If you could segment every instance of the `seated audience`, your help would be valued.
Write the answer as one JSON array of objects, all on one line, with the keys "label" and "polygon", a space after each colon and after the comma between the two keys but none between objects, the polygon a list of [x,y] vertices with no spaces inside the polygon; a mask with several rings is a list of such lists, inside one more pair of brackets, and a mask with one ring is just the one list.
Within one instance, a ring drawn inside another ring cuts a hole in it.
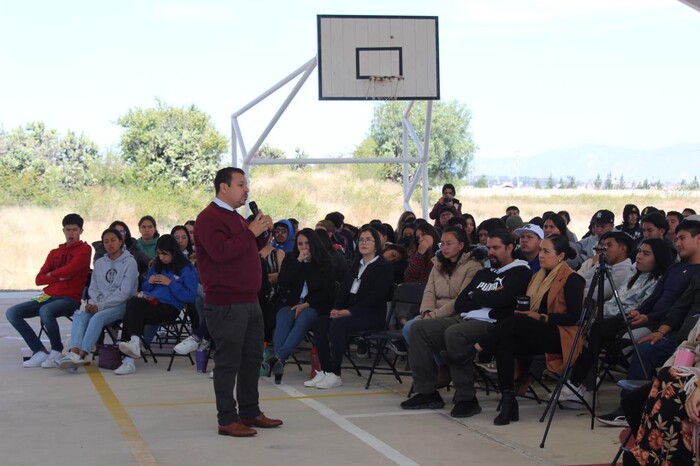
[{"label": "seated audience", "polygon": [[518,207],[513,205],[512,206],[508,206],[506,209],[506,216],[517,215],[519,216],[520,215],[520,211]]},{"label": "seated audience", "polygon": [[284,371],[284,365],[318,317],[322,315],[327,316],[331,309],[335,293],[335,285],[333,277],[331,260],[327,250],[323,246],[318,236],[313,230],[307,228],[301,230],[297,236],[294,249],[286,257],[279,277],[280,291],[278,302],[282,307],[277,311],[274,335],[274,356],[269,362],[271,374],[275,374],[275,383],[280,384]]},{"label": "seated audience", "polygon": [[667,232],[667,238],[675,244],[676,228],[685,218],[680,212],[674,211],[669,211],[666,216],[667,221],[669,226],[669,230]]},{"label": "seated audience", "polygon": [[477,235],[476,224],[475,218],[471,213],[466,213],[462,215],[466,221],[466,226],[465,231],[466,231],[470,246],[471,245],[476,245],[479,243]]},{"label": "seated audience", "polygon": [[282,250],[285,253],[291,252],[294,246],[294,229],[291,223],[285,218],[274,223],[273,230],[273,237],[271,244],[274,249]]},{"label": "seated audience", "polygon": [[449,370],[455,390],[455,404],[450,416],[462,418],[472,416],[482,411],[475,394],[473,365],[454,364],[450,362],[461,354],[467,346],[472,345],[491,331],[495,323],[512,314],[518,296],[524,293],[531,278],[530,270],[526,262],[514,259],[514,244],[511,234],[504,229],[494,229],[489,234],[487,247],[491,268],[478,270],[473,278],[458,296],[454,304],[455,315],[450,317],[433,317],[434,312],[426,312],[421,320],[417,320],[411,327],[411,350],[408,355],[413,376],[415,396],[401,403],[403,409],[438,409],[444,407],[444,402],[437,389],[446,382],[440,378],[439,366],[434,353],[446,349],[445,359],[450,363]]},{"label": "seated audience", "polygon": [[644,239],[655,238],[664,239],[669,245],[676,255],[676,249],[673,241],[666,237],[666,235],[669,229],[669,224],[664,214],[659,211],[654,211],[643,217],[641,224],[643,236]]},{"label": "seated audience", "polygon": [[[32,352],[32,357],[23,363],[23,367],[28,368],[40,367],[49,368],[56,367],[54,362],[59,359],[64,348],[57,319],[58,317],[71,316],[80,305],[81,295],[86,283],[90,267],[91,247],[80,239],[83,229],[83,219],[77,214],[73,213],[65,216],[62,221],[65,242],[49,252],[35,279],[36,286],[46,285],[40,294],[29,301],[12,306],[6,310],[6,318],[22,337]],[[36,333],[26,321],[26,319],[39,316],[49,339],[51,347],[50,354],[46,349]]]},{"label": "seated audience", "polygon": [[516,252],[516,257],[525,260],[528,264],[533,275],[540,269],[539,256],[541,242],[544,237],[544,233],[541,227],[532,223],[528,223],[522,227],[515,230],[514,233],[519,237],[519,247]]},{"label": "seated audience", "polygon": [[[634,268],[628,256],[632,253],[633,245],[632,239],[626,234],[619,231],[612,231],[603,235],[601,239],[602,251],[607,259],[607,263],[611,268],[611,272],[615,288],[619,289],[620,285],[631,275],[633,274]],[[584,271],[578,273],[585,279],[585,285],[584,296],[588,298],[588,292],[593,284],[593,278],[600,267],[599,262],[600,254],[598,254],[591,259],[593,266]],[[613,291],[607,279],[604,281],[603,296],[605,301],[609,300],[613,295]],[[598,289],[591,298],[598,300]]]},{"label": "seated audience", "polygon": [[157,239],[156,250],[157,255],[154,265],[149,270],[146,277],[141,286],[141,293],[127,301],[119,350],[126,355],[121,366],[115,370],[115,374],[120,375],[132,374],[136,371],[134,359],[141,358],[140,340],[146,324],[155,324],[175,320],[185,304],[194,302],[197,294],[198,275],[191,263],[181,253],[179,245],[171,235],[163,235]]},{"label": "seated audience", "polygon": [[682,212],[683,217],[686,218],[687,218],[692,215],[697,215],[697,213],[694,209],[690,208],[684,208]]},{"label": "seated audience", "polygon": [[472,346],[466,347],[462,355],[450,355],[451,364],[469,364],[479,352],[485,350],[496,355],[499,384],[501,392],[501,412],[494,420],[494,425],[505,425],[519,420],[518,406],[514,392],[514,361],[516,356],[528,354],[535,355],[547,353],[547,365],[552,372],[560,372],[563,368],[563,361],[567,359],[570,352],[574,351],[574,359],[580,352],[583,341],[574,349],[572,345],[582,307],[584,283],[583,279],[566,264],[565,260],[574,256],[568,238],[560,235],[554,235],[543,239],[540,255],[541,269],[533,278],[527,289],[527,294],[530,298],[530,311],[514,311],[514,315],[508,317],[499,322],[491,332]]},{"label": "seated audience", "polygon": [[138,286],[138,268],[133,256],[124,248],[125,240],[118,230],[111,228],[102,232],[101,243],[105,250],[105,255],[96,261],[91,277],[87,301],[84,310],[79,310],[74,314],[71,328],[70,351],[56,363],[60,369],[67,370],[73,369],[90,363],[85,357],[92,351],[105,327],[121,319],[125,312],[127,300],[136,294]]},{"label": "seated audience", "polygon": [[385,260],[391,264],[394,271],[393,276],[393,283],[397,284],[402,283],[405,270],[407,267],[407,259],[406,250],[402,245],[388,242],[384,245],[382,254]]},{"label": "seated audience", "polygon": [[178,244],[183,255],[194,265],[196,262],[194,251],[194,244],[190,236],[189,231],[184,225],[178,225],[173,227],[170,234],[171,234]]},{"label": "seated audience", "polygon": [[[138,268],[139,276],[143,275],[148,270],[152,258],[145,254],[142,250],[137,247],[137,242],[131,235],[130,230],[124,222],[117,220],[110,224],[109,228],[118,230],[124,239],[124,247],[133,257],[136,261]],[[105,255],[105,250],[101,241],[96,241],[92,243],[95,252],[93,260],[93,265],[99,259]]]},{"label": "seated audience", "polygon": [[341,372],[341,364],[347,344],[348,335],[358,331],[384,328],[387,302],[392,298],[392,270],[390,264],[385,261],[381,255],[379,232],[370,227],[360,228],[358,243],[359,254],[340,289],[334,305],[328,316],[320,316],[313,325],[314,343],[318,350],[321,369],[314,378],[305,382],[304,386],[325,389],[335,388],[342,385]]},{"label": "seated audience", "polygon": [[568,230],[568,225],[569,225],[571,221],[571,217],[568,211],[564,210],[562,210],[557,213],[564,219],[567,226],[567,238],[568,236],[570,242],[574,242],[574,243],[578,241],[577,235],[569,229]]}]

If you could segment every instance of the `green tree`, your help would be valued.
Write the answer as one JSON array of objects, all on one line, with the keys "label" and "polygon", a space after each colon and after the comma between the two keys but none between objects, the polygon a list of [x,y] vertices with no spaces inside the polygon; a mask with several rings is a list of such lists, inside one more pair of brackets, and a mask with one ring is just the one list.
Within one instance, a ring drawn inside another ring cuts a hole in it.
[{"label": "green tree", "polygon": [[601,189],[602,185],[602,180],[599,173],[597,176],[594,182],[594,186],[597,190]]},{"label": "green tree", "polygon": [[682,179],[678,189],[684,191],[689,189],[689,187],[687,181],[684,179]]},{"label": "green tree", "polygon": [[[435,101],[433,107],[428,165],[431,184],[441,184],[446,181],[455,181],[467,176],[476,148],[469,130],[471,114],[465,105],[456,101],[445,102]],[[376,105],[368,136],[373,139],[377,146],[373,156],[379,158],[402,158],[402,148],[403,116],[407,104],[399,101],[386,101]],[[418,134],[424,134],[426,102],[416,102],[410,117],[410,120]],[[398,164],[382,164],[379,169],[382,179],[400,180],[402,176],[402,166]],[[409,156],[418,157],[415,145],[411,142],[409,146]],[[411,175],[417,170],[415,164],[411,164]]]},{"label": "green tree", "polygon": [[473,185],[477,188],[488,188],[489,186],[488,180],[485,175],[481,175]]},{"label": "green tree", "polygon": [[565,183],[563,177],[560,177],[560,179],[557,185],[558,189],[564,189],[565,187]]},{"label": "green tree", "polygon": [[566,186],[567,189],[576,189],[577,187],[577,185],[576,178],[572,176],[568,176],[567,179],[568,180]]},{"label": "green tree", "polygon": [[188,107],[175,107],[164,104],[160,99],[156,99],[156,108],[143,109],[139,108],[131,109],[116,121],[125,129],[121,139],[121,148],[124,160],[135,169],[141,179],[149,183],[164,182],[173,186],[210,184],[220,163],[221,155],[227,148],[227,139],[216,130],[209,116],[192,105]]},{"label": "green tree", "polygon": [[295,171],[301,170],[305,170],[310,166],[306,163],[303,163],[303,161],[307,161],[309,158],[309,154],[304,151],[302,147],[295,147],[295,154],[294,158],[300,161],[300,163],[294,164],[291,165],[291,169]]},{"label": "green tree", "polygon": [[16,128],[8,133],[0,132],[0,166],[9,173],[23,176],[25,180],[29,181],[34,177],[42,177],[45,183],[59,182],[60,188],[70,190],[79,189],[94,183],[94,177],[91,172],[93,166],[99,159],[99,153],[98,146],[83,134],[78,135],[69,129],[63,138],[56,130],[46,128],[45,124],[41,122],[30,122],[24,127]]},{"label": "green tree", "polygon": [[546,188],[544,189],[553,189],[555,185],[555,183],[552,175],[550,174],[546,184]]},{"label": "green tree", "polygon": [[700,190],[700,184],[698,180],[697,176],[694,176],[693,181],[690,183],[689,188],[691,190]]},{"label": "green tree", "polygon": [[535,189],[542,189],[542,186],[539,180],[536,180],[535,185],[534,184]]},{"label": "green tree", "polygon": [[603,189],[608,190],[612,190],[614,186],[614,185],[611,172],[609,172],[605,180],[603,187]]},{"label": "green tree", "polygon": [[642,183],[638,185],[638,189],[642,189],[647,190],[651,189],[651,186],[647,178],[646,180],[646,177]]},{"label": "green tree", "polygon": [[266,159],[281,159],[286,158],[286,154],[282,149],[270,146],[266,143],[263,143],[256,153],[256,157]]}]

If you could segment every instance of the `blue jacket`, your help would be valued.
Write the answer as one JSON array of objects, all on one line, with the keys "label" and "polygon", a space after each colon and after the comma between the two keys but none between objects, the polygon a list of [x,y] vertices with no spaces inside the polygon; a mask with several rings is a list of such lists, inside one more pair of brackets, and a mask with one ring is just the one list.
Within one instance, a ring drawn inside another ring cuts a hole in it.
[{"label": "blue jacket", "polygon": [[164,268],[161,274],[172,280],[169,285],[153,284],[149,284],[149,278],[153,275],[157,275],[153,266],[149,269],[141,286],[141,290],[156,298],[162,303],[169,304],[180,309],[186,304],[194,302],[196,297],[198,282],[198,276],[196,271],[193,266],[187,265],[182,271],[180,276],[175,275],[171,270]]},{"label": "blue jacket", "polygon": [[288,236],[286,241],[282,244],[280,244],[273,238],[271,242],[272,247],[276,249],[281,249],[286,253],[290,253],[293,249],[295,242],[295,238],[294,229],[291,223],[285,219],[281,219],[274,223],[281,223],[285,224],[288,230]]}]

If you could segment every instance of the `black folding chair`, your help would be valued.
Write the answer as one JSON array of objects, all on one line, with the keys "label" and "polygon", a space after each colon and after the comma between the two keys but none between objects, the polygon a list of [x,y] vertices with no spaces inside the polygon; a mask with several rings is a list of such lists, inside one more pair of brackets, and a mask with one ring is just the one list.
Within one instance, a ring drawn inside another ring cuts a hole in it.
[{"label": "black folding chair", "polygon": [[424,284],[405,283],[395,286],[392,300],[386,317],[384,329],[379,331],[370,332],[359,337],[368,343],[368,347],[375,349],[375,355],[365,387],[365,389],[368,389],[373,376],[377,372],[379,363],[383,359],[388,365],[386,374],[392,374],[401,384],[402,382],[399,371],[395,368],[399,357],[397,354],[392,360],[387,355],[387,345],[390,340],[404,340],[402,331],[398,330],[390,330],[390,325],[393,319],[396,306],[400,304],[415,305],[421,303],[425,286]]}]

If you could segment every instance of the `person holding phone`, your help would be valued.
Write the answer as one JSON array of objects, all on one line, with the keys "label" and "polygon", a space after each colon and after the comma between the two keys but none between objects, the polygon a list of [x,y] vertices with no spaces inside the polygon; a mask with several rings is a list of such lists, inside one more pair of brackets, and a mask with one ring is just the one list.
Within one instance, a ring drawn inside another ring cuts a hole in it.
[{"label": "person holding phone", "polygon": [[440,226],[440,209],[446,206],[451,207],[456,211],[456,215],[462,215],[461,209],[462,205],[460,201],[455,198],[456,192],[455,188],[453,184],[447,183],[442,188],[442,196],[434,206],[429,214],[430,219],[435,220],[434,225],[436,228]]}]

